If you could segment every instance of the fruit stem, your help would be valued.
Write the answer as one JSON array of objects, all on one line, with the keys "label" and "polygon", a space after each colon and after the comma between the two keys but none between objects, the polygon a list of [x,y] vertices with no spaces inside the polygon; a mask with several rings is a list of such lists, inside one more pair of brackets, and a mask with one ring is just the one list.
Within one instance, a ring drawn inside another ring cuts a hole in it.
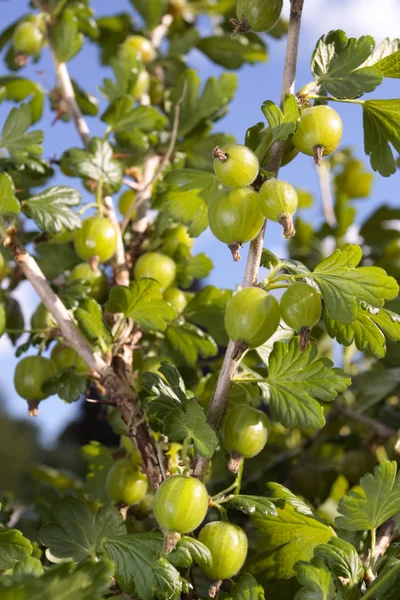
[{"label": "fruit stem", "polygon": [[228,247],[231,252],[234,262],[236,262],[240,261],[241,257],[239,250],[242,248],[242,244],[239,242],[235,242],[233,243],[228,245]]},{"label": "fruit stem", "polygon": [[164,531],[164,543],[163,548],[165,553],[168,554],[174,550],[177,544],[181,537],[181,536],[178,532],[168,531]]},{"label": "fruit stem", "polygon": [[229,156],[227,153],[223,152],[221,148],[218,146],[216,146],[213,151],[213,157],[223,163],[227,162]]},{"label": "fruit stem", "polygon": [[292,216],[289,212],[284,212],[280,215],[279,222],[282,226],[284,231],[283,232],[285,239],[288,239],[294,236],[296,232],[293,223]]},{"label": "fruit stem", "polygon": [[370,580],[371,580],[375,579],[374,570],[375,555],[376,545],[376,528],[372,528],[371,531],[371,539],[370,552],[369,563],[367,571],[367,575]]},{"label": "fruit stem", "polygon": [[302,352],[303,352],[307,349],[309,341],[310,329],[309,327],[302,327],[300,331],[300,336],[299,347],[301,351]]},{"label": "fruit stem", "polygon": [[350,103],[363,105],[365,101],[354,99],[341,99],[329,96],[322,96],[315,94],[310,94],[306,96],[308,97],[306,98],[310,99],[327,101],[331,101],[343,103]]},{"label": "fruit stem", "polygon": [[324,146],[320,145],[315,145],[314,148],[314,164],[315,162],[316,166],[320,166],[324,154],[325,148]]}]

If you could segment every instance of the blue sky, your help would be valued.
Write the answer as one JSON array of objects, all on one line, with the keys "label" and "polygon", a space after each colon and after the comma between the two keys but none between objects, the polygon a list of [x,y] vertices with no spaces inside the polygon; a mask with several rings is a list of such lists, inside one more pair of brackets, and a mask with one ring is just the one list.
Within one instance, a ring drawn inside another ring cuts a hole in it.
[{"label": "blue sky", "polygon": [[[318,38],[332,29],[343,28],[348,36],[373,35],[378,43],[385,37],[398,37],[399,0],[380,0],[377,18],[376,0],[305,0],[304,21],[300,43],[297,84],[297,90],[310,80],[309,64],[312,51]],[[216,124],[215,131],[231,133],[241,142],[248,127],[263,119],[260,107],[264,100],[279,101],[285,45],[285,40],[277,41],[267,37],[270,56],[267,62],[242,68],[238,73],[238,89],[227,116]],[[234,265],[226,248],[207,231],[196,242],[194,252],[207,252],[214,262],[214,270],[206,283],[233,288],[242,280],[247,251],[242,251],[242,261]],[[104,77],[109,75],[108,69],[99,68],[97,47],[87,43],[84,50],[68,64],[71,75],[84,88],[98,96],[102,109],[106,105],[98,91],[98,86]],[[302,217],[315,223],[322,218],[317,175],[311,159],[301,155],[282,171],[280,176],[298,187],[309,189],[315,196],[314,208],[303,212]],[[41,404],[37,424],[46,443],[51,443],[59,431],[75,415],[76,405],[67,405],[54,397]],[[7,409],[15,416],[26,416],[26,403],[15,394],[11,377],[16,363],[11,346],[4,337],[0,342],[0,387]],[[44,119],[39,125],[45,132],[44,157],[58,156],[68,147],[80,145],[80,140],[73,126],[59,122],[51,126],[54,114],[47,110]],[[361,107],[340,104],[334,107],[339,111],[344,123],[343,145],[353,147],[357,155],[365,161],[367,168],[369,163],[363,152]],[[382,202],[398,204],[399,174],[386,179],[376,175],[372,200],[357,202],[360,220]],[[39,64],[27,66],[20,74],[40,82],[45,89],[50,90],[56,81],[48,50],[45,50]],[[213,64],[198,51],[192,51],[188,58],[189,65],[197,69],[203,80],[211,76],[219,76],[224,70]],[[27,0],[10,0],[2,3],[2,28],[29,10]],[[129,0],[93,0],[92,5],[98,16],[123,11],[133,11]],[[281,256],[285,254],[285,245],[279,225],[268,223],[265,246]],[[27,322],[38,301],[27,282],[18,287],[16,295],[22,302]],[[400,97],[399,80],[386,80],[371,97],[382,98]],[[87,118],[92,135],[103,135],[105,125],[95,118]],[[0,125],[12,107],[8,102],[0,106]],[[75,186],[74,180],[58,175],[54,182]],[[288,12],[289,0],[285,0],[285,11]],[[210,26],[204,19],[204,32]]]}]

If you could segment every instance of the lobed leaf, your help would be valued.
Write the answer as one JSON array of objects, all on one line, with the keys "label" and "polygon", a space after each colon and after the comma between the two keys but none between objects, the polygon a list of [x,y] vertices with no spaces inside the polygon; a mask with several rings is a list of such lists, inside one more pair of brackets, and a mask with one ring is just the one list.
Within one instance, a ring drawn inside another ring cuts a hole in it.
[{"label": "lobed leaf", "polygon": [[362,103],[363,110],[364,142],[365,153],[370,157],[371,165],[374,171],[378,171],[382,176],[387,177],[396,172],[396,165],[390,145],[391,143],[396,151],[400,153],[400,99],[394,99],[392,100],[368,100]]},{"label": "lobed leaf", "polygon": [[211,458],[218,446],[218,438],[212,427],[208,424],[206,415],[204,410],[196,399],[192,398],[184,402],[179,406],[170,411],[164,420],[164,434],[172,441],[183,441],[188,438],[192,439],[197,453],[204,458]]},{"label": "lobed leaf", "polygon": [[33,548],[29,540],[17,529],[9,529],[0,525],[0,572],[14,567],[14,565],[32,553]]},{"label": "lobed leaf", "polygon": [[54,234],[64,230],[73,230],[81,227],[81,221],[79,216],[70,207],[80,205],[81,194],[73,188],[65,186],[52,186],[39,194],[23,201],[21,205],[24,213],[34,221],[41,230]]}]

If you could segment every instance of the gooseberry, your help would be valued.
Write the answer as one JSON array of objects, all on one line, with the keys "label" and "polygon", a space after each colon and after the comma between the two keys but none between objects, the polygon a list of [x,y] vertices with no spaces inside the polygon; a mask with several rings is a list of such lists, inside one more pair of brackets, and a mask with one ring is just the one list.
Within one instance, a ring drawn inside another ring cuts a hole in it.
[{"label": "gooseberry", "polygon": [[127,216],[129,210],[129,219],[131,220],[135,219],[137,213],[137,209],[134,205],[134,201],[137,193],[133,190],[127,190],[120,196],[118,205],[120,213],[125,217]]},{"label": "gooseberry", "polygon": [[339,145],[342,137],[343,126],[342,121],[338,113],[331,107],[324,105],[320,105],[303,109],[298,127],[292,139],[294,145],[300,152],[313,157],[316,164],[319,165],[323,156],[329,155],[335,151]]},{"label": "gooseberry", "polygon": [[64,244],[73,241],[75,233],[74,231],[70,231],[64,228],[59,232],[57,233],[52,235],[49,241],[49,242],[54,243]]},{"label": "gooseberry", "polygon": [[300,343],[300,347],[303,351],[307,347],[309,334],[310,330],[315,326],[321,317],[322,311],[322,305],[320,296],[317,291],[307,284],[303,282],[298,282],[289,286],[282,296],[280,304],[281,315],[286,324],[292,329],[299,332],[301,336]]},{"label": "gooseberry", "polygon": [[71,272],[69,278],[70,281],[81,280],[86,282],[89,284],[90,288],[88,295],[101,303],[107,298],[108,292],[108,283],[107,278],[104,272],[98,268],[93,268],[87,263],[82,263],[75,266]]},{"label": "gooseberry", "polygon": [[287,182],[275,179],[270,179],[263,184],[260,190],[259,197],[259,204],[262,214],[267,218],[275,222],[279,222],[284,229],[283,234],[285,238],[289,238],[295,235],[295,230],[293,225],[292,216],[296,212],[298,204],[298,197],[295,188]]},{"label": "gooseberry", "polygon": [[147,476],[129,459],[125,458],[116,461],[109,471],[106,482],[106,487],[107,493],[111,500],[119,503],[122,502],[129,506],[140,502],[147,493],[148,485],[148,481]]},{"label": "gooseberry", "polygon": [[242,341],[249,348],[255,348],[260,346],[264,343],[274,334],[278,327],[280,319],[280,315],[279,304],[275,297],[258,287],[249,287],[243,289],[235,294],[228,304],[225,313],[225,324],[228,335],[232,341]]},{"label": "gooseberry", "polygon": [[154,48],[149,40],[143,36],[137,35],[132,35],[127,37],[121,48],[122,56],[125,52],[131,54],[139,54],[140,57],[144,64],[146,64],[154,60],[156,56],[156,52]]},{"label": "gooseberry", "polygon": [[14,385],[17,392],[21,397],[28,401],[29,413],[32,416],[36,416],[38,412],[37,408],[40,401],[45,399],[49,395],[42,391],[42,386],[45,381],[56,374],[57,370],[52,360],[41,356],[28,356],[19,361],[14,372]]},{"label": "gooseberry", "polygon": [[117,246],[117,240],[118,236],[116,226],[108,218],[97,216],[93,216],[83,220],[81,229],[76,231],[74,243],[77,254],[83,260],[87,260],[97,256],[100,262],[104,262],[110,259],[115,253]]},{"label": "gooseberry", "polygon": [[339,190],[344,192],[351,198],[364,198],[369,196],[371,191],[371,186],[373,179],[373,174],[365,171],[364,170],[362,162],[357,160],[350,160],[346,165],[342,172],[336,178],[336,182],[339,188]]},{"label": "gooseberry", "polygon": [[163,82],[157,77],[151,74],[150,79],[150,87],[149,91],[150,99],[152,105],[160,105],[164,97],[165,89]]},{"label": "gooseberry", "polygon": [[233,259],[236,261],[240,260],[240,255],[239,250],[243,243],[250,241],[256,237],[262,227],[264,219],[259,207],[259,195],[252,188],[247,187],[239,189],[227,191],[223,192],[212,199],[208,208],[208,219],[210,228],[216,238],[227,244],[232,253]]},{"label": "gooseberry", "polygon": [[12,40],[13,47],[16,53],[30,55],[37,55],[40,51],[42,47],[44,39],[43,35],[38,26],[34,23],[30,21],[26,21],[19,24],[15,29]]},{"label": "gooseberry", "polygon": [[257,176],[259,171],[259,162],[257,156],[248,147],[238,144],[227,144],[221,148],[217,146],[214,150],[214,170],[215,174],[222,184],[228,187],[235,188],[242,188],[248,186],[253,183]]},{"label": "gooseberry", "polygon": [[159,253],[149,252],[140,256],[136,262],[134,268],[134,276],[136,279],[149,278],[156,279],[159,283],[162,291],[164,290],[172,284],[176,275],[176,264],[170,257]]},{"label": "gooseberry", "polygon": [[162,251],[169,256],[173,257],[179,246],[183,245],[192,250],[194,243],[194,239],[189,236],[188,232],[187,227],[183,225],[179,225],[167,231],[163,239]]},{"label": "gooseberry", "polygon": [[88,374],[90,370],[88,366],[83,359],[79,356],[75,350],[71,348],[59,343],[53,349],[51,353],[51,358],[58,370],[71,367],[75,367],[77,372],[80,374]]},{"label": "gooseberry", "polygon": [[208,509],[208,493],[203,483],[197,479],[180,475],[174,475],[164,480],[156,493],[154,503],[154,514],[157,521],[162,529],[168,532],[176,532],[180,534],[189,533],[198,527],[204,519]]},{"label": "gooseberry", "polygon": [[222,436],[226,447],[231,453],[231,461],[229,467],[231,471],[236,472],[241,462],[242,458],[251,458],[257,455],[264,447],[266,443],[268,434],[267,426],[268,422],[266,415],[261,411],[254,408],[246,404],[238,404],[229,410],[224,420],[222,430]]},{"label": "gooseberry", "polygon": [[230,578],[236,574],[241,569],[247,556],[248,544],[247,537],[244,531],[239,527],[227,522],[218,521],[209,523],[202,528],[197,539],[209,549],[213,559],[212,566],[201,566],[208,577],[213,581],[218,581]]},{"label": "gooseberry", "polygon": [[179,313],[183,312],[188,303],[187,299],[183,291],[177,288],[171,287],[164,292],[163,296],[165,300],[174,306]]},{"label": "gooseberry", "polygon": [[56,326],[56,323],[53,317],[43,303],[40,303],[32,315],[30,322],[32,330],[47,330]]},{"label": "gooseberry", "polygon": [[376,455],[371,450],[357,449],[353,449],[346,453],[343,459],[342,466],[342,472],[351,485],[357,484],[361,478],[367,473],[371,472],[377,463]]},{"label": "gooseberry", "polygon": [[145,94],[149,91],[150,81],[150,76],[148,72],[143,68],[140,72],[135,82],[130,91],[131,96],[136,100],[138,100]]}]

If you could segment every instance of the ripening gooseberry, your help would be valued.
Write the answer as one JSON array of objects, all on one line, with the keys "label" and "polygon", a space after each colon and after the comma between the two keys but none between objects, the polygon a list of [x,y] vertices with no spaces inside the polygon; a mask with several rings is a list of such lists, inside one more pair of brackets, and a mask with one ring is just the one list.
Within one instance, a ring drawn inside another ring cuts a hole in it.
[{"label": "ripening gooseberry", "polygon": [[86,219],[82,222],[82,227],[75,232],[75,251],[82,260],[87,260],[97,256],[101,263],[109,260],[114,254],[116,250],[118,236],[115,224],[107,218],[98,216],[93,216]]},{"label": "ripening gooseberry", "polygon": [[116,461],[112,466],[107,476],[106,485],[107,493],[111,500],[118,502],[122,502],[127,505],[130,506],[140,502],[147,492],[148,486],[148,477],[129,459],[125,458]]},{"label": "ripening gooseberry", "polygon": [[65,368],[75,367],[78,374],[88,374],[90,370],[88,366],[85,362],[77,353],[74,349],[66,346],[60,343],[58,343],[53,349],[51,353],[51,359],[59,371]]},{"label": "ripening gooseberry", "polygon": [[90,291],[88,291],[88,295],[101,303],[107,298],[108,292],[108,282],[105,274],[100,268],[93,268],[87,263],[80,263],[74,267],[70,274],[69,281],[80,280],[87,282],[90,287]]},{"label": "ripening gooseberry", "polygon": [[323,156],[329,155],[335,151],[339,145],[342,137],[343,127],[342,121],[338,113],[331,107],[324,105],[320,105],[303,109],[298,127],[292,139],[294,145],[300,152],[313,157],[316,164],[319,165]]},{"label": "ripening gooseberry", "polygon": [[268,434],[267,426],[268,422],[266,415],[261,411],[253,407],[246,404],[238,404],[230,409],[224,420],[222,428],[222,436],[226,447],[231,453],[231,460],[229,465],[230,471],[237,472],[243,458],[251,458],[257,455],[264,447],[266,443]]},{"label": "ripening gooseberry", "polygon": [[259,197],[259,204],[262,214],[267,218],[275,222],[279,222],[284,229],[283,234],[285,238],[289,238],[296,234],[293,224],[292,216],[296,212],[298,204],[298,197],[295,188],[287,182],[275,179],[270,179],[263,184],[260,190]]},{"label": "ripening gooseberry", "polygon": [[213,559],[212,566],[202,566],[202,569],[211,580],[215,582],[233,577],[241,568],[245,561],[247,555],[248,545],[247,537],[243,529],[227,522],[215,521],[204,526],[199,533],[198,540],[202,543],[209,549]]},{"label": "ripening gooseberry", "polygon": [[14,372],[14,385],[17,392],[21,397],[28,401],[29,413],[32,416],[36,416],[38,412],[37,408],[40,401],[50,396],[42,390],[42,386],[45,381],[56,374],[57,370],[52,360],[41,356],[28,356],[19,361]]},{"label": "ripening gooseberry", "polygon": [[143,36],[137,35],[131,35],[126,38],[121,47],[121,54],[123,55],[125,52],[131,54],[139,54],[140,57],[144,64],[146,64],[154,60],[156,56],[156,52],[153,46],[149,40]]},{"label": "ripening gooseberry", "polygon": [[249,148],[244,145],[231,143],[226,145],[221,148],[217,146],[214,150],[214,170],[215,174],[222,184],[235,189],[246,187],[253,183],[257,176],[259,171],[259,162],[257,156]]},{"label": "ripening gooseberry", "polygon": [[135,201],[136,194],[135,190],[127,190],[120,196],[118,205],[120,213],[125,217],[127,216],[129,210],[129,220],[134,220],[137,214],[137,209],[134,204],[134,199]]},{"label": "ripening gooseberry", "polygon": [[44,37],[38,26],[34,23],[30,21],[26,21],[19,24],[15,29],[12,40],[13,47],[16,53],[30,55],[37,55],[40,51],[43,45]]},{"label": "ripening gooseberry", "polygon": [[163,298],[165,300],[174,306],[178,312],[178,313],[182,313],[188,303],[188,301],[184,292],[178,288],[171,287],[164,291]]},{"label": "ripening gooseberry", "polygon": [[233,21],[236,26],[235,33],[245,32],[250,30],[254,32],[265,32],[270,30],[277,22],[282,11],[283,4],[283,0],[238,0],[236,10],[238,21]]},{"label": "ripening gooseberry", "polygon": [[176,263],[168,256],[154,252],[147,252],[139,257],[134,266],[134,275],[135,279],[150,278],[154,279],[159,282],[162,291],[169,287],[174,281],[176,274]]},{"label": "ripening gooseberry", "polygon": [[320,296],[317,291],[307,284],[303,282],[298,282],[289,286],[281,297],[280,306],[281,315],[286,324],[293,330],[300,332],[300,347],[303,351],[307,347],[310,330],[316,325],[321,317],[322,311],[322,305]]}]

